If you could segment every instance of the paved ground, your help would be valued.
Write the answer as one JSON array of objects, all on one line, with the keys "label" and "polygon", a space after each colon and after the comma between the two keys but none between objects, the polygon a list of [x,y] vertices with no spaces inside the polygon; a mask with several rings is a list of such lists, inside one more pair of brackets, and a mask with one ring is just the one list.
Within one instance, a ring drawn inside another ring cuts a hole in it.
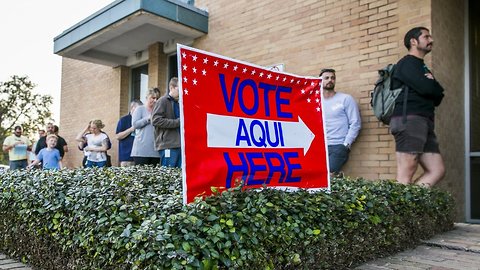
[{"label": "paved ground", "polygon": [[[391,269],[400,270],[420,270],[424,269],[433,270],[480,270],[480,224],[466,224],[460,223],[455,225],[455,229],[449,232],[442,234],[423,242],[424,243],[414,249],[405,251],[389,257],[369,262],[354,269],[361,270],[387,270]],[[4,255],[0,254],[0,270],[12,269],[17,270],[31,270],[33,269],[14,260],[8,258]]]},{"label": "paved ground", "polygon": [[392,256],[367,263],[356,268],[364,270],[387,270],[391,269],[402,270],[418,270],[422,269],[437,270],[480,270],[480,224],[466,224],[460,223],[455,225],[455,229],[423,242],[424,243],[414,249],[405,251]]}]

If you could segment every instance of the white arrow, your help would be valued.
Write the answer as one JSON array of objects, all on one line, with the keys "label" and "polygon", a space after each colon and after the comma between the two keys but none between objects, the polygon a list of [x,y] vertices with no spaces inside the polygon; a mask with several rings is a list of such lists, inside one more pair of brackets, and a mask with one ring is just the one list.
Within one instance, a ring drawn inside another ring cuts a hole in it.
[{"label": "white arrow", "polygon": [[[272,149],[277,148],[303,148],[305,156],[315,136],[305,123],[298,116],[298,122],[278,121],[236,117],[212,114],[207,114],[207,146],[214,148],[268,148]],[[249,138],[240,140],[236,136],[240,134],[244,138]],[[259,145],[260,141],[263,144]]]}]

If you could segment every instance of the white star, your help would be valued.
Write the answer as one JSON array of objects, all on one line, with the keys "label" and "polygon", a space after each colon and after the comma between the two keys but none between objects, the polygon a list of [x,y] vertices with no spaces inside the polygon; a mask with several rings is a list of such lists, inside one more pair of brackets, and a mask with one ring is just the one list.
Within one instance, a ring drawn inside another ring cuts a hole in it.
[{"label": "white star", "polygon": [[315,86],[317,84],[315,82],[311,82],[311,86]]},{"label": "white star", "polygon": [[202,75],[205,76],[207,72],[206,71],[204,68],[202,71]]},{"label": "white star", "polygon": [[228,63],[225,63],[224,65],[224,69],[228,68],[229,64],[228,66]]},{"label": "white star", "polygon": [[196,61],[197,60],[197,56],[195,55],[193,55],[192,58],[193,61]]},{"label": "white star", "polygon": [[309,98],[307,98],[307,102],[310,103],[311,101],[311,99]]},{"label": "white star", "polygon": [[315,92],[316,95],[319,95],[320,93],[319,89],[318,91],[317,89]]},{"label": "white star", "polygon": [[236,64],[233,69],[235,72],[238,68],[238,66]]},{"label": "white star", "polygon": [[242,73],[246,73],[247,72],[247,68],[243,68]]},{"label": "white star", "polygon": [[286,77],[284,77],[283,80],[284,83],[286,81]]},{"label": "white star", "polygon": [[293,83],[294,79],[292,78],[290,81],[290,83]]},{"label": "white star", "polygon": [[193,82],[193,85],[197,85],[197,80],[195,79],[191,82]]},{"label": "white star", "polygon": [[209,59],[205,57],[203,60],[203,63],[206,64],[207,64]]},{"label": "white star", "polygon": [[267,77],[269,79],[273,76],[270,74],[268,74]]},{"label": "white star", "polygon": [[303,89],[301,89],[301,93],[304,94],[305,94],[305,90]]},{"label": "white star", "polygon": [[297,80],[297,84],[301,83],[300,82],[300,80]]},{"label": "white star", "polygon": [[317,107],[316,110],[318,112],[320,112],[320,107]]},{"label": "white star", "polygon": [[307,83],[307,81],[304,81],[304,85],[308,84]]},{"label": "white star", "polygon": [[215,59],[214,66],[218,66],[218,62],[219,63],[217,59],[216,61]]},{"label": "white star", "polygon": [[187,71],[185,70],[187,70],[187,65],[185,63],[183,66],[183,70]]},{"label": "white star", "polygon": [[186,53],[184,51],[182,54],[182,58],[186,58]]},{"label": "white star", "polygon": [[197,71],[197,69],[195,67],[192,69],[195,74]]},{"label": "white star", "polygon": [[259,75],[259,77],[263,77],[264,73],[262,71]]},{"label": "white star", "polygon": [[252,70],[251,75],[253,75],[257,72],[255,70]]},{"label": "white star", "polygon": [[188,80],[187,77],[184,77],[183,79],[186,84]]},{"label": "white star", "polygon": [[280,76],[277,75],[276,78],[277,82],[279,80]]},{"label": "white star", "polygon": [[188,95],[188,89],[184,89],[184,94],[187,95]]},{"label": "white star", "polygon": [[320,99],[318,98],[316,98],[316,103],[320,103]]}]

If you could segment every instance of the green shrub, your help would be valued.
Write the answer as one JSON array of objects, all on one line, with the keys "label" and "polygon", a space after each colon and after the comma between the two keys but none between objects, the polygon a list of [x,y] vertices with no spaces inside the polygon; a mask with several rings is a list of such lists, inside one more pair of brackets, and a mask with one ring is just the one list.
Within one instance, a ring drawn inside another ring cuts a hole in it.
[{"label": "green shrub", "polygon": [[360,179],[332,179],[331,192],[310,193],[306,191],[288,192],[272,189],[242,191],[239,187],[197,201],[186,206],[182,206],[181,170],[161,167],[131,167],[121,168],[48,171],[11,171],[0,175],[0,250],[30,263],[41,269],[346,269],[365,261],[413,246],[421,240],[453,227],[453,202],[450,195],[436,189],[427,189],[416,186],[405,186],[389,181],[371,181]]}]

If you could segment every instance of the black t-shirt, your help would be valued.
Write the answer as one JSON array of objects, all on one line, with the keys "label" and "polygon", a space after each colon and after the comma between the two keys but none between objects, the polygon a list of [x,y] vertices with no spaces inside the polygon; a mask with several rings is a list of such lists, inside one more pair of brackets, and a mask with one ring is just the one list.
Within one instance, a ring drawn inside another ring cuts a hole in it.
[{"label": "black t-shirt", "polygon": [[[439,105],[443,98],[444,89],[436,80],[427,78],[426,75],[431,72],[425,64],[423,60],[412,55],[405,55],[397,64],[393,73],[393,83],[392,88],[397,88],[404,84],[408,86],[409,90],[407,98],[407,115],[421,115],[426,117],[433,118],[435,107]],[[392,116],[403,116],[404,90],[396,100],[394,112]]]},{"label": "black t-shirt", "polygon": [[[60,136],[57,135],[58,139],[55,148],[59,150],[60,154],[60,155],[63,159],[65,153],[64,152],[64,146],[68,145],[67,144],[65,140]],[[37,156],[41,149],[46,148],[47,146],[46,141],[46,137],[48,136],[43,136],[45,137],[41,137],[38,141],[35,148],[35,153]]]}]

